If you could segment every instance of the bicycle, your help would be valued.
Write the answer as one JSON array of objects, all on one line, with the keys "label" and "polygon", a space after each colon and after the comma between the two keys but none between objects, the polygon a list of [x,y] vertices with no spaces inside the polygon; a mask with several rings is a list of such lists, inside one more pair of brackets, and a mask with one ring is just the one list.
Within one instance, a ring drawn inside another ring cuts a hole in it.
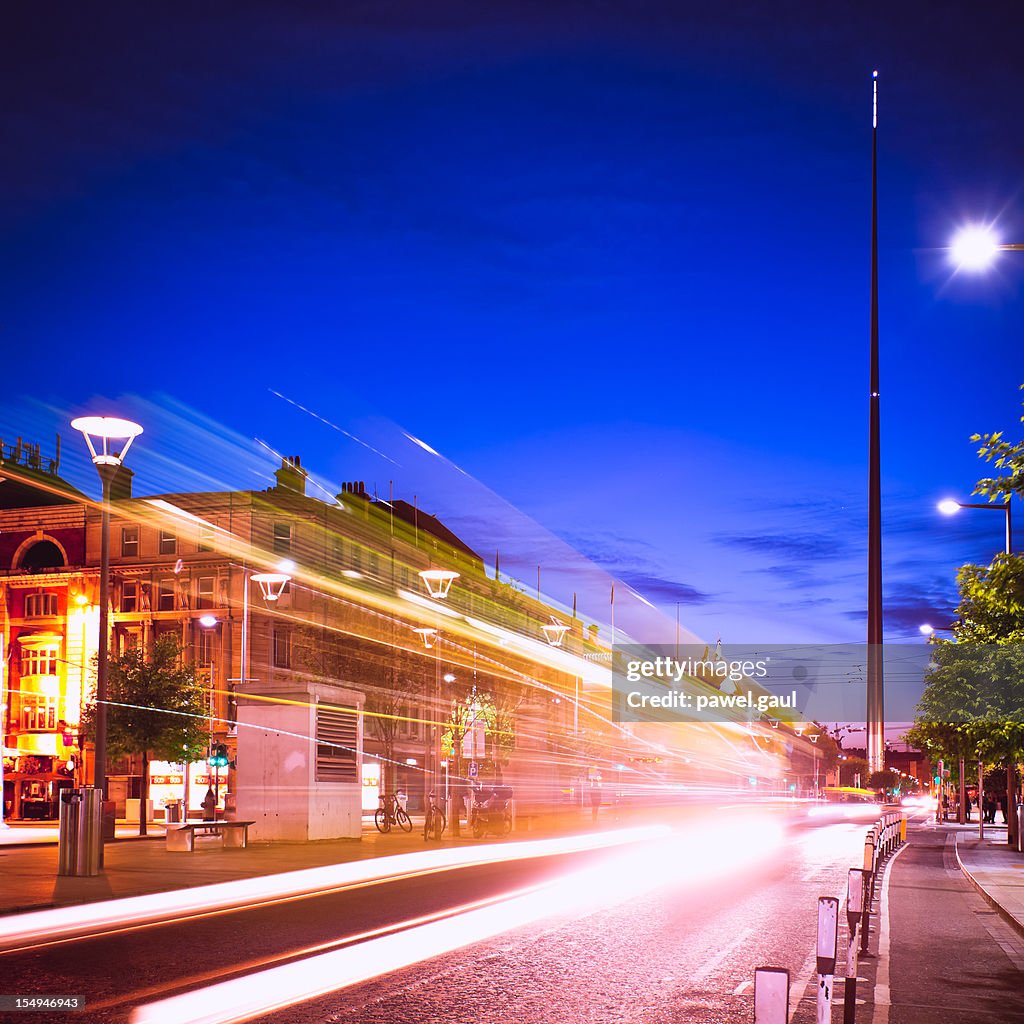
[{"label": "bicycle", "polygon": [[436,803],[434,799],[434,793],[429,793],[424,823],[424,840],[428,841],[431,839],[440,840],[446,827],[446,821],[444,812]]},{"label": "bicycle", "polygon": [[411,832],[413,826],[411,819],[406,811],[399,803],[396,796],[389,794],[381,794],[379,798],[380,804],[375,813],[374,822],[377,830],[384,834],[389,833],[393,825],[397,825],[405,832]]}]

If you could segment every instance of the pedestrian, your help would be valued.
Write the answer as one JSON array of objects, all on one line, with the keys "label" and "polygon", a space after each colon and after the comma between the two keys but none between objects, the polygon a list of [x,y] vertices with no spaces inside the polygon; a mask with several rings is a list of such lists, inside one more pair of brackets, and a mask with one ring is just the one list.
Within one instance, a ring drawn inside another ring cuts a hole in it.
[{"label": "pedestrian", "polygon": [[972,801],[970,792],[969,791],[965,793],[965,821],[970,823],[971,819]]},{"label": "pedestrian", "polygon": [[208,787],[207,793],[202,801],[203,813],[203,817],[204,821],[213,821],[216,817],[216,798],[211,787]]},{"label": "pedestrian", "polygon": [[[1008,824],[1008,817],[1007,806],[1008,808],[1006,794],[1001,794],[999,798],[999,805],[1002,815],[1004,824]],[[993,824],[994,822],[994,811],[993,813]]]},{"label": "pedestrian", "polygon": [[601,780],[598,778],[592,778],[590,783],[589,796],[592,814],[592,822],[596,823],[598,820],[600,806],[602,801]]}]

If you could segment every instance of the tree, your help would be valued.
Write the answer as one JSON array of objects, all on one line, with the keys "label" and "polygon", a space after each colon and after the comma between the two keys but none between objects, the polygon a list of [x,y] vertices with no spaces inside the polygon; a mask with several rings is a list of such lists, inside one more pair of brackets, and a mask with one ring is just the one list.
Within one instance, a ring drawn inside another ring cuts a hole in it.
[{"label": "tree", "polygon": [[[142,777],[139,834],[146,835],[150,763],[153,758],[175,762],[197,759],[205,751],[209,711],[205,689],[197,679],[194,665],[183,661],[184,650],[176,634],[164,634],[156,639],[148,652],[139,645],[109,659],[108,669],[107,748],[112,756],[142,755]],[[86,735],[93,737],[95,730],[95,703],[86,707],[83,717]]]},{"label": "tree", "polygon": [[869,765],[865,758],[854,756],[848,756],[843,760],[839,762],[839,782],[841,786],[854,786],[859,775],[862,786],[868,777]]},{"label": "tree", "polygon": [[[1024,440],[1012,444],[1004,440],[1001,432],[974,434],[971,438],[972,443],[981,443],[978,453],[979,457],[997,468],[1006,472],[994,477],[984,478],[978,481],[974,493],[986,496],[991,500],[1001,499],[1006,501],[1012,494],[1024,499]],[[1024,424],[1024,414],[1019,421]],[[1024,391],[1024,383],[1019,388]]]},{"label": "tree", "polygon": [[894,794],[899,787],[900,777],[898,773],[892,769],[885,769],[873,772],[868,776],[866,787],[886,796]]},{"label": "tree", "polygon": [[[1012,788],[1014,765],[1024,758],[1024,657],[1019,646],[1024,639],[1024,557],[1009,553],[999,553],[988,566],[966,565],[957,570],[957,583],[960,599],[951,640],[933,639],[935,649],[909,740],[928,752],[933,761],[940,757],[955,761],[963,758],[1007,765],[1008,788]],[[980,479],[973,492],[993,501],[1024,497],[1024,441],[1011,444],[999,432],[973,435],[971,441],[980,444],[977,455],[1001,471],[999,475]]]}]

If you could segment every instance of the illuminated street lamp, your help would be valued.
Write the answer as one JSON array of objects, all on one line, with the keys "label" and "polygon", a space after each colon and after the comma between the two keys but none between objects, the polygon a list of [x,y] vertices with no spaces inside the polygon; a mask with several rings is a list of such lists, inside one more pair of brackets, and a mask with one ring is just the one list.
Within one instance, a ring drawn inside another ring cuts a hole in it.
[{"label": "illuminated street lamp", "polygon": [[100,477],[102,489],[100,586],[94,757],[94,787],[105,794],[106,780],[108,648],[110,491],[112,484],[135,437],[143,433],[143,427],[133,421],[107,416],[86,416],[73,419],[71,427],[82,432]]},{"label": "illuminated street lamp", "polygon": [[249,590],[250,580],[257,582],[265,602],[277,602],[292,577],[285,569],[295,569],[294,562],[284,561],[279,564],[276,572],[250,573],[248,569],[243,568],[243,608],[239,684],[244,687],[248,677]]},{"label": "illuminated street lamp", "polygon": [[[427,649],[435,648],[435,696],[434,713],[431,717],[434,721],[433,755],[434,763],[434,779],[438,777],[442,765],[441,746],[441,730],[437,719],[441,706],[441,681],[439,631],[431,627],[420,627],[415,630],[421,637]],[[431,598],[441,600],[447,598],[453,582],[461,575],[456,571],[439,569],[420,570],[419,574]],[[448,775],[446,770],[445,775],[445,810],[447,820],[451,823],[453,835],[459,836],[459,823],[457,817],[453,818],[448,783]],[[425,806],[429,800],[428,794]]]},{"label": "illuminated street lamp", "polygon": [[421,570],[419,574],[431,598],[443,599],[448,596],[453,581],[459,577],[460,573],[449,570]]},{"label": "illuminated street lamp", "polygon": [[543,633],[548,644],[553,647],[562,647],[564,639],[570,627],[560,622],[553,617],[551,623],[545,624],[541,627]]},{"label": "illuminated street lamp", "polygon": [[1005,516],[1005,553],[1008,555],[1012,553],[1012,541],[1011,508],[1009,498],[1004,504],[980,503],[964,503],[947,497],[938,503],[938,510],[946,515],[953,515],[965,508],[989,510],[1003,512]]},{"label": "illuminated street lamp", "polygon": [[973,225],[961,229],[954,237],[949,248],[950,258],[957,268],[971,272],[979,272],[988,268],[994,261],[1000,252],[1011,251],[1024,251],[1024,243],[1002,243],[991,227]]}]

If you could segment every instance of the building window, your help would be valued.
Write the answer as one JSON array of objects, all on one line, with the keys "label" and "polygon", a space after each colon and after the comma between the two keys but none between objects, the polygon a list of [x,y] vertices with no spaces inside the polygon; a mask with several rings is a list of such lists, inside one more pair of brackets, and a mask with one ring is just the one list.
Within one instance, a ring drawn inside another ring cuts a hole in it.
[{"label": "building window", "polygon": [[213,660],[213,651],[214,631],[211,629],[200,629],[197,641],[197,665],[202,668],[209,668]]},{"label": "building window", "polygon": [[31,617],[54,616],[58,614],[58,601],[56,593],[33,593],[25,596],[25,617]]},{"label": "building window", "polygon": [[273,552],[280,554],[287,554],[291,553],[292,545],[292,529],[291,524],[283,523],[275,523],[273,526]]},{"label": "building window", "polygon": [[318,706],[316,710],[316,781],[321,782],[353,783],[357,781],[357,718],[355,713],[338,709]]},{"label": "building window", "polygon": [[291,668],[291,638],[290,631],[287,626],[275,625],[273,632],[273,666],[280,668]]},{"label": "building window", "polygon": [[125,613],[135,613],[139,611],[139,584],[135,581],[126,581],[122,583],[121,592],[121,611]]},{"label": "building window", "polygon": [[215,606],[214,601],[214,590],[215,578],[211,576],[207,577],[199,577],[197,581],[196,594],[196,609],[211,609]]},{"label": "building window", "polygon": [[177,540],[176,536],[168,531],[161,530],[159,536],[159,553],[162,555],[172,555],[177,554]]},{"label": "building window", "polygon": [[128,558],[134,558],[138,557],[139,551],[139,526],[127,526],[122,528],[121,533],[121,557]]},{"label": "building window", "polygon": [[361,571],[362,567],[362,553],[360,545],[353,543],[351,547],[352,555],[352,569],[355,571]]},{"label": "building window", "polygon": [[159,581],[159,586],[157,611],[175,611],[175,580],[172,578]]},{"label": "building window", "polygon": [[199,531],[199,536],[197,548],[197,552],[212,552],[214,549],[215,529],[211,526],[200,526]]},{"label": "building window", "polygon": [[380,574],[379,557],[375,552],[371,552],[368,557],[368,572],[371,578],[375,579],[379,579]]},{"label": "building window", "polygon": [[22,704],[21,727],[25,730],[55,730],[57,721],[57,698],[49,695],[22,695]]},{"label": "building window", "polygon": [[56,676],[58,672],[58,649],[56,645],[42,645],[40,646],[23,647],[21,652],[20,669],[22,677],[39,675]]}]

